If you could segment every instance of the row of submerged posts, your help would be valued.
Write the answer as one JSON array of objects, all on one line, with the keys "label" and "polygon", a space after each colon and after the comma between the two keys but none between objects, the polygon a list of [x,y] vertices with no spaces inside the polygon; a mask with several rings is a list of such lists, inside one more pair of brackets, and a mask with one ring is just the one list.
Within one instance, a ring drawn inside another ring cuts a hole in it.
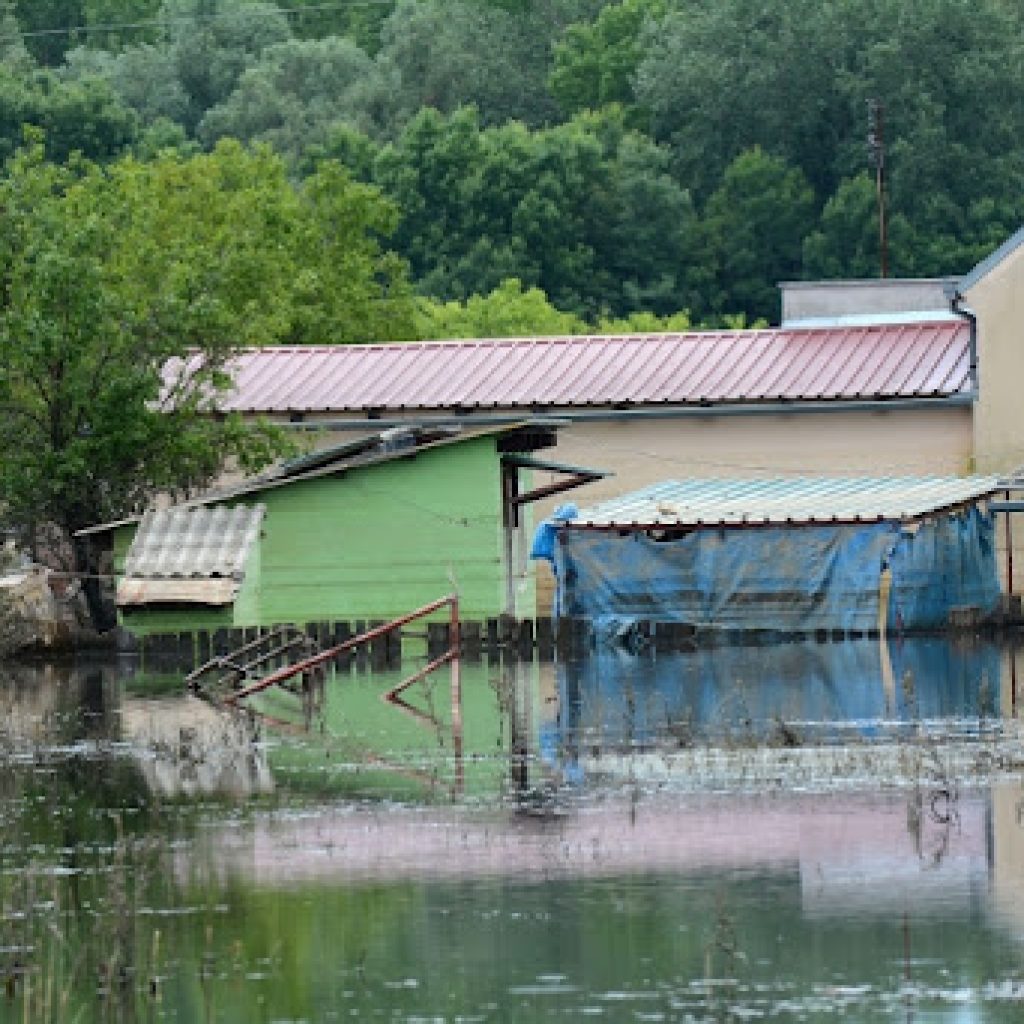
[{"label": "row of submerged posts", "polygon": [[[382,620],[357,619],[243,628],[227,628],[123,637],[121,652],[137,654],[143,667],[199,670],[215,662],[231,672],[233,659],[242,658],[249,671],[267,665],[274,667],[333,647],[338,649],[333,662],[340,667],[381,669],[401,666],[403,638],[418,637],[425,640],[429,657],[451,646],[452,623],[433,620],[419,624],[415,630],[391,627]],[[669,652],[692,650],[700,646],[812,640],[822,642],[879,638],[881,631],[830,629],[786,633],[723,629],[707,630],[682,622],[637,620],[609,635],[589,619],[572,616],[517,619],[509,615],[459,623],[460,656],[472,662],[484,657],[527,660],[577,656],[597,639],[630,648]],[[955,636],[1016,634],[1024,625],[1019,594],[1004,600],[996,615],[984,618],[976,607],[952,608],[945,632]]]},{"label": "row of submerged posts", "polygon": [[[402,664],[402,639],[417,638],[425,640],[429,657],[450,647],[454,625],[450,620],[417,622],[415,617],[434,614],[439,606],[431,603],[429,613],[419,609],[398,620],[343,620],[242,628],[230,628],[122,636],[120,647],[122,653],[138,655],[143,667],[189,669],[189,675],[212,677],[215,665],[222,666],[224,675],[246,668],[247,673],[269,666],[276,667],[336,647],[332,660],[337,665],[346,667],[353,663],[375,669],[392,668]],[[459,622],[460,655],[468,661],[496,657],[549,660],[556,655],[577,654],[587,642],[588,625],[583,619],[539,617],[535,620],[505,616]],[[673,649],[687,646],[694,636],[693,628],[680,624],[651,623],[644,634],[662,646],[670,642]],[[440,601],[444,602],[454,599],[452,594]],[[416,629],[400,628],[415,623]]]}]

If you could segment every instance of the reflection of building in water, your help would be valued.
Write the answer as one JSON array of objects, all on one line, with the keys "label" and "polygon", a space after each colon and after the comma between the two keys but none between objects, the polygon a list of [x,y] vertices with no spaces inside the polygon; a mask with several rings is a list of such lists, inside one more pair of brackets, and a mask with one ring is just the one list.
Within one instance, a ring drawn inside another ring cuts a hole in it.
[{"label": "reflection of building in water", "polygon": [[256,741],[255,726],[245,712],[219,710],[194,697],[152,700],[126,698],[121,704],[121,738],[133,748],[133,754],[151,790],[161,795],[174,797],[217,793],[240,797],[272,790],[272,781],[264,750]]},{"label": "reflection of building in water", "polygon": [[251,829],[228,828],[208,833],[213,850],[204,850],[198,861],[228,875],[238,872],[260,885],[278,887],[318,880],[470,879],[495,876],[523,882],[579,877],[610,878],[626,875],[750,873],[799,882],[805,913],[893,917],[898,893],[914,898],[916,917],[933,896],[937,904],[967,907],[987,883],[986,833],[987,797],[980,792],[959,799],[957,825],[949,830],[942,857],[932,857],[932,838],[913,827],[908,809],[916,798],[907,792],[768,794],[675,794],[644,792],[614,795],[608,790],[599,801],[562,808],[564,814],[531,815],[437,808],[330,808],[316,815],[258,820]]},{"label": "reflection of building in water", "polygon": [[990,642],[960,643],[941,636],[880,642],[868,639],[835,643],[795,642],[770,645],[734,646],[673,653],[646,651],[636,655],[625,648],[599,645],[573,661],[557,664],[558,705],[539,723],[542,750],[548,759],[562,758],[566,768],[577,768],[578,751],[618,752],[641,749],[674,749],[711,744],[730,746],[769,743],[798,746],[839,741],[865,742],[914,736],[922,725],[956,733],[989,731],[998,721],[1010,683],[998,648]]},{"label": "reflection of building in water", "polygon": [[992,813],[991,836],[992,877],[991,897],[995,914],[1018,939],[1024,939],[1024,782],[1019,778],[1002,780],[992,786]]}]

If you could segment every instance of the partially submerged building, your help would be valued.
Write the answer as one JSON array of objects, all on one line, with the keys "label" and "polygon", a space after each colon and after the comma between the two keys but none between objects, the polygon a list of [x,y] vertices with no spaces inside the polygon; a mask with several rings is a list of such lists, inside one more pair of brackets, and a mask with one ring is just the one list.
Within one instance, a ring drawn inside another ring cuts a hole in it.
[{"label": "partially submerged building", "polygon": [[340,620],[389,620],[457,589],[465,617],[533,614],[534,594],[526,557],[530,527],[529,505],[539,495],[530,489],[530,475],[539,468],[559,476],[561,490],[591,478],[592,474],[538,459],[533,453],[555,443],[557,426],[539,420],[477,429],[408,429],[379,432],[298,458],[260,477],[173,507],[151,510],[143,516],[91,528],[82,533],[111,540],[117,577],[117,603],[121,624],[137,634]]},{"label": "partially submerged building", "polygon": [[995,547],[995,515],[987,504],[1001,489],[996,477],[934,478],[803,478],[768,481],[708,479],[664,482],[579,511],[569,507],[539,530],[533,553],[553,563],[559,612],[620,633],[638,621],[684,623],[709,632],[757,631],[784,634],[815,634],[823,631],[868,634],[945,628],[954,609],[974,609],[979,618],[996,611],[1000,597]]},{"label": "partially submerged building", "polygon": [[[559,458],[570,464],[602,467],[579,494],[590,505],[670,478],[824,476],[959,476],[980,472],[1012,476],[1024,462],[1019,393],[1024,361],[1019,328],[1024,319],[1024,228],[965,276],[914,281],[797,282],[783,286],[783,324],[772,328],[610,336],[484,339],[386,344],[271,347],[245,351],[232,366],[234,389],[222,400],[223,411],[268,418],[302,432],[315,432],[326,446],[369,431],[415,424],[430,428],[458,425],[486,430],[536,415],[557,417],[564,425],[559,433]],[[1011,557],[999,558],[1005,590],[1016,590]],[[1017,565],[1024,564],[1020,530],[1015,541],[1008,531],[997,540],[1001,547],[1017,547]],[[547,609],[552,582],[543,571],[538,583],[541,610]],[[561,475],[537,470],[533,486],[556,485]],[[539,499],[538,515],[551,515],[558,498]],[[168,374],[188,372],[188,363],[169,365]]]}]

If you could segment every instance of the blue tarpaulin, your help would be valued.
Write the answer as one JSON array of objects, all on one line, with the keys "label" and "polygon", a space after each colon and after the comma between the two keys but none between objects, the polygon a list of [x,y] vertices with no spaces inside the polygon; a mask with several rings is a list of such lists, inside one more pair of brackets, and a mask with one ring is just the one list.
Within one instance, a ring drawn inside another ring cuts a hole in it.
[{"label": "blue tarpaulin", "polygon": [[[896,521],[830,525],[759,526],[739,529],[699,528],[662,540],[643,530],[591,530],[553,523],[555,542],[551,556],[556,578],[556,605],[562,615],[588,619],[600,630],[619,631],[638,621],[684,622],[706,629],[805,632],[824,630],[866,631],[878,628],[882,610],[889,630],[925,630],[945,627],[951,607],[974,606],[987,614],[995,609],[1000,593],[995,557],[993,515],[975,506],[906,524]],[[892,581],[887,589],[881,585],[886,568]]]}]

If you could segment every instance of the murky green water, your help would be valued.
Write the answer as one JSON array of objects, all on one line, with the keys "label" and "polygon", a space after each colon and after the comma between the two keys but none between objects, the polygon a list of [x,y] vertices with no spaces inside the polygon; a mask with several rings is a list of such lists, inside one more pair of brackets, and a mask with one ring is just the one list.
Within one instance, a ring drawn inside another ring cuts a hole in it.
[{"label": "murky green water", "polygon": [[251,712],[227,713],[181,693],[179,673],[125,664],[0,668],[0,980],[0,1021],[521,1021],[596,1018],[611,1021],[856,1020],[1017,1021],[1024,1015],[1024,747],[1017,725],[1014,660],[1005,648],[929,640],[880,652],[877,644],[796,645],[665,655],[594,652],[573,665],[507,663],[462,665],[461,729],[454,725],[447,674],[409,689],[401,708],[380,699],[404,672],[338,671],[313,707],[285,691],[269,695]]}]

